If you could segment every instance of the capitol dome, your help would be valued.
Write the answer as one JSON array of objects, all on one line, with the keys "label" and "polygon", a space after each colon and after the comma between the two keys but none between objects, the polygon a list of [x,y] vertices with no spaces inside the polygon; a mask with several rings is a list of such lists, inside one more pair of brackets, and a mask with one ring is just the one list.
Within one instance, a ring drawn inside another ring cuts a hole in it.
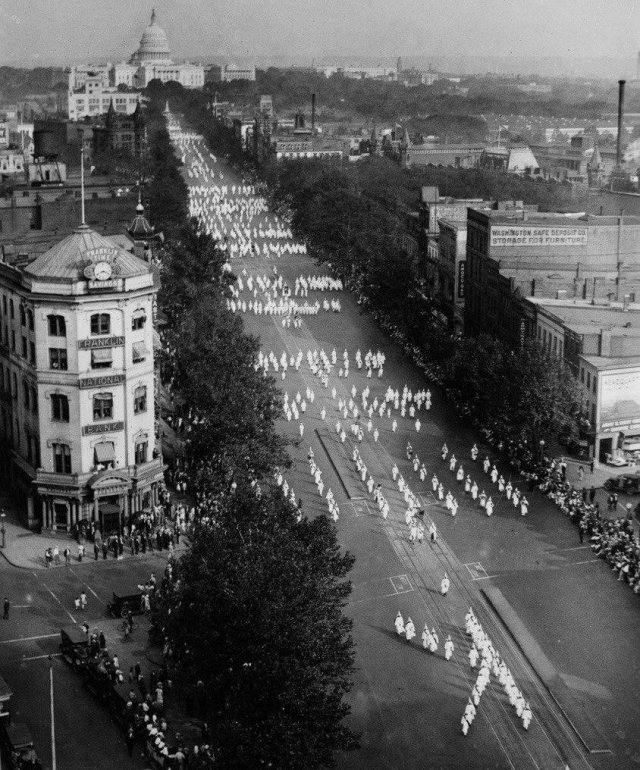
[{"label": "capitol dome", "polygon": [[155,10],[152,11],[150,24],[145,30],[141,38],[139,48],[131,58],[130,63],[141,65],[148,63],[156,64],[161,63],[172,63],[167,37],[165,32],[156,22]]}]

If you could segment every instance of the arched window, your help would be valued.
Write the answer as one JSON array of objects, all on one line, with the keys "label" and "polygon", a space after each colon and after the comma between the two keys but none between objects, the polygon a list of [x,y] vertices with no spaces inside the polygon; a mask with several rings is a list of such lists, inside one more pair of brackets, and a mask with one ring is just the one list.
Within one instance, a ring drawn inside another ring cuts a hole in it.
[{"label": "arched window", "polygon": [[71,474],[71,453],[70,448],[67,444],[57,443],[53,443],[53,457],[54,471],[57,473]]},{"label": "arched window", "polygon": [[113,416],[113,397],[111,393],[99,393],[94,396],[93,401],[93,420],[100,420],[111,419]]},{"label": "arched window", "polygon": [[90,322],[91,335],[105,335],[110,333],[110,315],[105,313],[100,314],[92,314]]},{"label": "arched window", "polygon": [[48,332],[50,336],[59,336],[66,337],[66,325],[65,318],[60,315],[52,315],[48,315]]},{"label": "arched window", "polygon": [[147,411],[147,390],[146,386],[140,386],[134,389],[134,414],[142,413]]}]

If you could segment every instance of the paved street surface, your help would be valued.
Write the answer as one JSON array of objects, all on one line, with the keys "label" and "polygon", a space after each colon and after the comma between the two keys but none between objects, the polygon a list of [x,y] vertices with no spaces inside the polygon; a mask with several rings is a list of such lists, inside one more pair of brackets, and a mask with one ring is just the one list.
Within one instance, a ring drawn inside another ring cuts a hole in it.
[{"label": "paved street surface", "polygon": [[[166,564],[166,552],[119,561],[114,559],[91,561],[48,569],[15,568],[4,561],[0,562],[2,590],[12,603],[9,619],[0,623],[0,673],[14,692],[10,706],[13,721],[27,723],[33,736],[36,748],[45,768],[51,768],[51,736],[49,666],[53,667],[57,767],[66,770],[110,770],[116,766],[138,768],[149,767],[137,752],[133,760],[129,759],[122,731],[92,695],[83,688],[81,677],[70,668],[59,655],[60,631],[62,626],[88,621],[91,627],[103,630],[107,638],[107,649],[118,651],[123,670],[139,661],[145,669],[144,652],[147,645],[142,629],[135,629],[132,640],[123,644],[117,621],[105,616],[106,602],[110,600],[113,585],[127,579],[134,590],[137,584],[145,582],[152,570],[160,576]],[[74,599],[84,588],[89,599],[85,612],[75,612]]]},{"label": "paved street surface", "polygon": [[[470,447],[477,441],[480,461],[491,452],[454,416],[436,388],[430,385],[377,327],[349,293],[312,291],[298,303],[339,300],[342,311],[301,316],[302,326],[283,326],[280,315],[254,315],[247,306],[254,296],[246,290],[248,275],[271,276],[273,265],[293,289],[296,277],[327,274],[301,253],[275,257],[262,254],[264,244],[291,240],[256,237],[261,256],[235,256],[232,269],[245,283],[243,317],[248,332],[259,335],[263,352],[305,357],[299,369],[289,366],[285,375],[270,368],[291,403],[299,391],[308,404],[300,419],[282,419],[279,428],[290,437],[294,466],[285,476],[310,517],[329,511],[317,490],[306,459],[310,446],[341,511],[336,524],[340,543],[356,556],[348,613],[353,619],[357,669],[352,693],[350,724],[361,733],[361,750],[338,757],[341,770],[415,768],[505,768],[529,770],[634,768],[640,764],[639,623],[637,598],[578,538],[577,531],[548,500],[537,492],[529,493],[530,511],[524,518],[503,497],[470,456]],[[146,766],[138,754],[130,761],[121,731],[57,654],[60,626],[78,621],[72,601],[84,586],[90,599],[86,616],[129,661],[143,659],[146,642],[139,633],[125,650],[114,621],[105,620],[104,608],[114,583],[126,578],[133,586],[163,571],[167,553],[78,563],[46,571],[42,554],[52,538],[29,534],[10,524],[1,562],[2,592],[13,602],[9,618],[0,624],[0,673],[14,690],[11,706],[14,719],[28,724],[45,768],[51,767],[48,655],[52,655],[58,769],[75,770]],[[363,416],[364,440],[357,448],[390,505],[389,517],[384,520],[351,460],[354,438],[336,403],[350,400],[353,385],[359,407],[363,388],[382,400],[388,385],[401,391],[406,383],[412,391],[431,386],[433,408],[419,410],[420,432],[410,417],[372,415],[380,440],[375,442]],[[459,724],[475,678],[467,659],[469,639],[464,632],[464,616],[471,605],[531,705],[534,720],[526,733],[495,678],[482,695],[477,716],[465,738]],[[409,543],[404,501],[390,474],[394,463],[425,506],[425,523],[436,522],[437,543]],[[439,455],[443,441],[497,504],[489,519],[464,491]],[[332,367],[326,389],[306,363],[307,350],[323,350],[330,356],[335,345],[339,363],[346,348],[351,362],[348,377],[339,377],[339,365]],[[186,176],[189,184],[215,185],[241,183],[224,162],[208,159],[208,180]],[[369,377],[355,363],[356,351],[385,352],[384,375]],[[455,519],[433,495],[430,481],[434,472],[461,504]],[[414,620],[417,636],[410,644],[396,635],[393,623],[398,611]],[[441,643],[435,656],[423,650],[419,636],[425,623],[436,630]],[[498,616],[480,590],[499,588],[509,608]],[[427,468],[422,482],[405,457],[408,439]],[[453,659],[445,661],[442,644],[449,633],[455,645]],[[452,581],[447,597],[440,596],[439,585],[445,570]],[[343,445],[335,433],[336,420],[342,421],[348,436]],[[307,387],[315,393],[313,403],[306,398]],[[509,468],[498,467],[508,480]],[[545,681],[565,711],[556,704]],[[193,157],[187,148],[187,169]]]},{"label": "paved street surface", "polygon": [[[353,437],[337,409],[337,399],[348,401],[353,384],[357,389],[356,403],[367,385],[382,400],[387,387],[417,389],[430,386],[347,292],[312,292],[298,303],[340,299],[341,311],[302,316],[302,327],[283,326],[282,315],[254,315],[248,303],[257,300],[246,288],[248,275],[271,277],[274,264],[292,290],[297,277],[327,274],[306,255],[265,256],[264,238],[251,236],[260,253],[233,257],[232,268],[245,284],[243,317],[248,332],[259,335],[264,354],[305,356],[299,371],[289,365],[286,374],[269,369],[291,400],[310,387],[316,399],[298,419],[282,420],[280,428],[291,437],[294,467],[286,476],[309,516],[328,512],[309,472],[306,456],[310,446],[340,509],[337,525],[340,542],[356,556],[349,613],[353,617],[358,669],[351,698],[353,727],[362,732],[362,749],[339,759],[341,768],[454,767],[495,768],[616,768],[640,765],[640,736],[636,729],[640,715],[638,649],[640,630],[638,600],[578,538],[576,528],[539,492],[528,493],[531,508],[524,518],[508,504],[468,453],[477,441],[480,459],[495,457],[452,412],[432,385],[433,408],[419,413],[422,426],[418,434],[411,419],[398,417],[398,432],[392,432],[390,419],[373,417],[381,437],[376,444],[368,430],[358,449],[392,507],[385,522],[363,483],[358,496],[345,491],[360,483],[350,458]],[[459,723],[474,680],[466,657],[470,644],[464,632],[464,613],[471,605],[530,702],[534,720],[527,734],[495,680],[481,699],[477,718],[465,738]],[[440,536],[435,546],[410,544],[404,517],[406,507],[390,475],[394,461],[425,507],[425,522],[435,521]],[[490,519],[465,494],[439,456],[444,441],[497,503]],[[512,636],[479,591],[491,585],[501,590],[514,616],[539,645],[538,651]],[[206,174],[186,179],[189,184],[225,186],[232,201],[231,185],[242,183],[223,161],[205,158]],[[338,356],[326,389],[306,364],[307,350],[331,352],[335,346]],[[384,377],[370,379],[353,364],[357,349],[385,352]],[[461,504],[454,519],[432,493],[430,479],[434,472]],[[397,611],[413,618],[418,635],[410,645],[396,635],[393,624]],[[438,630],[441,648],[434,657],[423,650],[419,638],[425,622]],[[404,457],[408,438],[426,466],[428,475],[422,483]],[[561,712],[530,662],[540,671],[549,673],[566,713]],[[441,644],[450,633],[455,645],[453,661],[444,661]],[[438,588],[445,570],[453,583],[447,598],[440,597]],[[349,435],[342,447],[332,427],[339,418]],[[351,360],[348,377],[337,376],[345,347]],[[526,491],[526,484],[499,466],[506,478]],[[329,435],[327,452],[316,431]],[[195,157],[186,145],[186,169]],[[587,753],[581,739],[599,753]],[[304,436],[299,442],[299,423],[304,425]],[[261,290],[256,298],[268,301]]]}]

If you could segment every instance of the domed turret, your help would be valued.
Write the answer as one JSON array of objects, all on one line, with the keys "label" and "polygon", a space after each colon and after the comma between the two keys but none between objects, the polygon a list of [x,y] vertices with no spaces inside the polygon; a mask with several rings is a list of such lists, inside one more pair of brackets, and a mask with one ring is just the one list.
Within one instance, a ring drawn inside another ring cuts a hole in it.
[{"label": "domed turret", "polygon": [[135,52],[131,58],[130,63],[135,64],[142,65],[146,63],[153,64],[168,63],[172,63],[167,37],[164,31],[156,22],[155,10],[152,11],[150,24],[145,30],[140,41],[139,49]]}]

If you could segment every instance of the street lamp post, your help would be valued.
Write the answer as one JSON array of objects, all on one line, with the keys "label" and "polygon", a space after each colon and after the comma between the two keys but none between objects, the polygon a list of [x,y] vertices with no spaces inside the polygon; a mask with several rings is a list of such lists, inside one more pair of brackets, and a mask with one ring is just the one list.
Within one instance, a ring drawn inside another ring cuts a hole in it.
[{"label": "street lamp post", "polygon": [[56,744],[55,731],[54,700],[53,662],[53,657],[49,655],[49,662],[50,696],[50,711],[51,733],[51,744],[52,766],[52,770],[57,770]]},{"label": "street lamp post", "polygon": [[1,546],[4,550],[6,543],[6,529],[5,524],[6,514],[3,507],[0,513],[0,528],[1,542]]}]

